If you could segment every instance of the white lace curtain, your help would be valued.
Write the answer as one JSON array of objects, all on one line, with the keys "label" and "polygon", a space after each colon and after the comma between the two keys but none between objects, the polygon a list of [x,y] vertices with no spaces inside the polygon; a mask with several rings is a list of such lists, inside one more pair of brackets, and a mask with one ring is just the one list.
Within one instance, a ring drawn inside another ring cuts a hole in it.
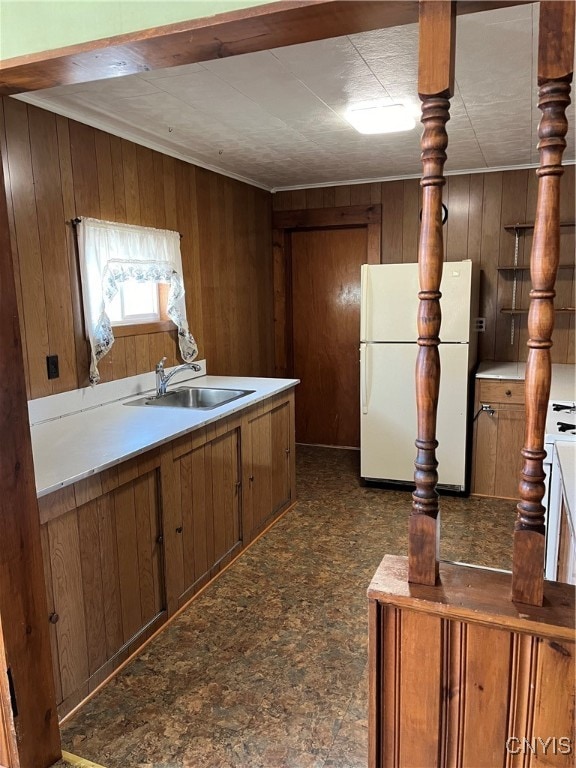
[{"label": "white lace curtain", "polygon": [[170,286],[167,305],[167,314],[177,327],[180,352],[184,362],[191,362],[198,354],[197,345],[188,328],[186,313],[179,233],[173,231],[116,223],[83,217],[77,225],[77,233],[86,331],[91,347],[90,383],[94,385],[99,382],[98,361],[109,352],[114,342],[113,330],[106,312],[106,303],[111,301],[117,293],[119,283],[131,279],[141,282],[168,283]]}]

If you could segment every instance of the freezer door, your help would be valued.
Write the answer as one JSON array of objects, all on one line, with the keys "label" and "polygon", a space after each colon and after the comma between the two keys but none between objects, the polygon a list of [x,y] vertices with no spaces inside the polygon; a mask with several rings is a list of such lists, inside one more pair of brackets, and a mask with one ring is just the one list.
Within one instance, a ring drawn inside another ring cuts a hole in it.
[{"label": "freezer door", "polygon": [[[418,346],[414,344],[361,344],[361,476],[367,479],[413,483],[416,433],[415,368]],[[468,345],[440,345],[441,379],[437,424],[439,484],[463,490],[465,486],[466,468],[466,444],[468,385]]]},{"label": "freezer door", "polygon": [[412,342],[417,340],[418,273],[416,264],[389,264],[384,265],[363,265],[361,275],[361,341]]},{"label": "freezer door", "polygon": [[441,284],[441,308],[442,316],[440,338],[443,343],[469,343],[471,330],[471,314],[472,282],[473,277],[472,262],[468,260],[457,262],[445,262],[443,266],[443,272]]},{"label": "freezer door", "polygon": [[[419,281],[417,263],[401,264],[363,265],[361,272],[362,287],[361,294],[361,341],[408,342],[417,340],[417,324]],[[440,337],[443,343],[462,342],[467,343],[470,339],[471,292],[472,280],[472,261],[446,262],[443,267],[443,275],[441,285],[441,300],[442,320]]]}]

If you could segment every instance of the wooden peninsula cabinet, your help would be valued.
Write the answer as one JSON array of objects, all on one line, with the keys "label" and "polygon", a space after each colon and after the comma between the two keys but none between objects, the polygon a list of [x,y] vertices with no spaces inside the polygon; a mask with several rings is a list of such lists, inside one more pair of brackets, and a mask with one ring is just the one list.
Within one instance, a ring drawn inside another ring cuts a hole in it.
[{"label": "wooden peninsula cabinet", "polygon": [[295,501],[294,428],[294,396],[292,390],[284,391],[107,470],[38,499],[55,684],[60,717],[65,715],[84,699],[269,524]]},{"label": "wooden peninsula cabinet", "polygon": [[520,452],[523,446],[525,422],[524,393],[524,381],[517,380],[478,378],[476,382],[475,404],[474,411],[476,415],[473,436],[473,465],[471,489],[473,494],[516,499],[518,495],[518,485],[522,461]]}]

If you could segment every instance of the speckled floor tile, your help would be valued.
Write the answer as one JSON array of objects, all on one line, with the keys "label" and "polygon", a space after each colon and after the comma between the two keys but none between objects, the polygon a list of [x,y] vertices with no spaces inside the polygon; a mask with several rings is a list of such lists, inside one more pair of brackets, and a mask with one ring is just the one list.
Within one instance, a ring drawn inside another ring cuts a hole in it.
[{"label": "speckled floor tile", "polygon": [[[384,554],[406,554],[407,524],[411,501],[409,492],[360,485],[357,452],[299,446],[297,460],[298,504],[211,585],[125,669],[62,727],[63,748],[111,768],[364,768],[367,760],[367,585]],[[441,549],[443,558],[509,569],[515,506],[513,502],[441,497],[442,532]]]}]

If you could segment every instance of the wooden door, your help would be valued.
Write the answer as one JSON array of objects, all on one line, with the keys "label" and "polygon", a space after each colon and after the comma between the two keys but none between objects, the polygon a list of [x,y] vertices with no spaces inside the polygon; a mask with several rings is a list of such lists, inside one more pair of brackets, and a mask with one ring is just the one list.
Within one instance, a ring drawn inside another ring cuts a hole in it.
[{"label": "wooden door", "polygon": [[362,227],[293,231],[291,238],[292,315],[294,376],[302,380],[296,391],[296,440],[301,443],[359,447],[359,344],[360,322],[360,266],[367,261],[367,229]]}]

